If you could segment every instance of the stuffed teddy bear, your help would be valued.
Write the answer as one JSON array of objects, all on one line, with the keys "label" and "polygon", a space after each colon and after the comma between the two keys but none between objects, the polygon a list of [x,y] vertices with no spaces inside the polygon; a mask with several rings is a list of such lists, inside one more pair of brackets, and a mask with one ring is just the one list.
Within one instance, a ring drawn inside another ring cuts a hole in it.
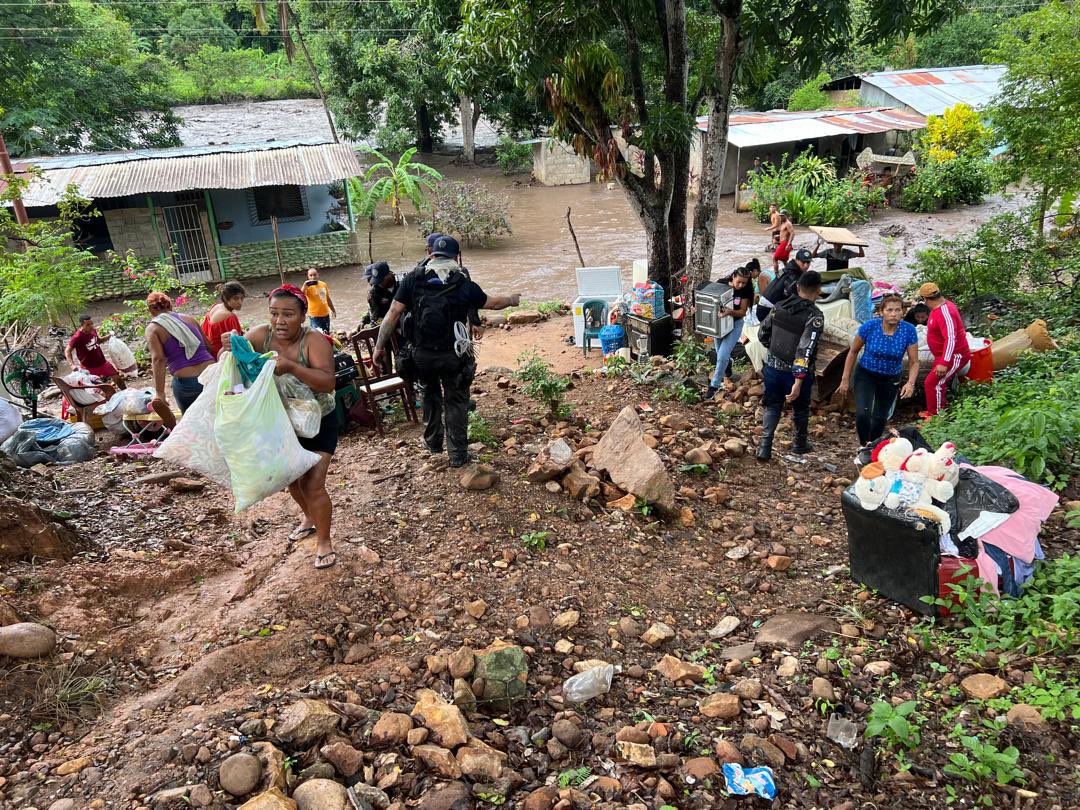
[{"label": "stuffed teddy bear", "polygon": [[892,509],[905,508],[940,524],[942,534],[947,534],[952,526],[948,513],[933,504],[934,495],[945,496],[939,500],[946,500],[952,496],[953,486],[946,481],[937,481],[930,478],[929,471],[934,457],[924,449],[913,451],[903,462],[897,476],[884,500],[885,506]]},{"label": "stuffed teddy bear", "polygon": [[[956,446],[950,442],[945,442],[932,454],[928,473],[930,478],[934,481],[947,484],[954,489],[959,480],[959,465],[955,462]],[[954,492],[941,489],[941,496],[931,493],[935,500],[942,501],[950,500]]]},{"label": "stuffed teddy bear", "polygon": [[859,501],[862,508],[868,511],[876,510],[884,501],[889,491],[891,483],[881,462],[873,462],[863,467],[855,484],[855,494]]},{"label": "stuffed teddy bear", "polygon": [[910,441],[901,437],[893,437],[878,444],[872,455],[872,461],[881,463],[887,476],[894,476],[898,474],[903,463],[913,452],[913,447]]}]

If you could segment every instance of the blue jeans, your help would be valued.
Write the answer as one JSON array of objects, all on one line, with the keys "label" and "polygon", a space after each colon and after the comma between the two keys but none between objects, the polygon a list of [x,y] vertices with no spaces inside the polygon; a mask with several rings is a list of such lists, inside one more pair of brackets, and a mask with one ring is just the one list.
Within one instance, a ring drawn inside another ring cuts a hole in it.
[{"label": "blue jeans", "polygon": [[716,347],[717,356],[715,372],[709,384],[714,388],[719,388],[725,375],[730,361],[731,355],[741,336],[743,327],[743,318],[734,319],[734,326],[731,332],[717,342]]},{"label": "blue jeans", "polygon": [[[784,372],[765,365],[763,370],[764,374],[764,393],[762,402],[765,407],[778,406],[782,408],[785,402],[785,398],[790,392],[796,379],[792,372]],[[803,380],[799,395],[792,404],[793,413],[797,416],[801,414],[809,415],[812,388],[814,383],[814,378],[811,373]]]},{"label": "blue jeans", "polygon": [[175,401],[183,414],[195,401],[203,391],[203,386],[199,381],[197,376],[181,378],[179,377],[173,377],[171,388]]},{"label": "blue jeans", "polygon": [[328,335],[330,332],[330,315],[325,316],[309,316],[309,324],[312,328],[319,329]]}]

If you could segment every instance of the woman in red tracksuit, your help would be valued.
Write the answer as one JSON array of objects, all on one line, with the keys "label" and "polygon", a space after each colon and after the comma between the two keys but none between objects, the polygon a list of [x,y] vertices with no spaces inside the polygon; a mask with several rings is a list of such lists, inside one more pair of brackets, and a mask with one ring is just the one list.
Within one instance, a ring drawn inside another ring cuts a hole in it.
[{"label": "woman in red tracksuit", "polygon": [[944,298],[935,283],[925,283],[918,289],[918,295],[922,297],[931,311],[927,325],[927,345],[933,357],[933,365],[924,382],[924,387],[927,409],[923,414],[930,417],[945,408],[945,394],[948,384],[970,362],[970,352],[963,320],[954,303]]}]

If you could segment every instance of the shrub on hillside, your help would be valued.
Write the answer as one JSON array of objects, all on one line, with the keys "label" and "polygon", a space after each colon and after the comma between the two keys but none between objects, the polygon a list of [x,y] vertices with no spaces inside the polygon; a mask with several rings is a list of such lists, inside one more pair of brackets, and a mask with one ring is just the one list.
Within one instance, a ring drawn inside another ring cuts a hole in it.
[{"label": "shrub on hillside", "polygon": [[442,181],[435,186],[428,198],[428,212],[421,226],[424,235],[433,232],[450,234],[469,245],[481,244],[494,237],[512,233],[509,218],[509,198],[493,193],[478,180],[464,181]]}]

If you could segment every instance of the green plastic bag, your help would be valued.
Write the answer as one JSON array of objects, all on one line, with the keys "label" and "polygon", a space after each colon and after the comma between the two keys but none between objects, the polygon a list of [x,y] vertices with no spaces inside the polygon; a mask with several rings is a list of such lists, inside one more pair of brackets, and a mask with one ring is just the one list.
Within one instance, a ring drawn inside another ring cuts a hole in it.
[{"label": "green plastic bag", "polygon": [[301,447],[274,383],[276,360],[270,359],[263,366],[253,384],[244,389],[236,360],[230,354],[224,361],[217,392],[214,434],[229,469],[231,484],[238,512],[283,489],[318,463],[320,456]]}]

